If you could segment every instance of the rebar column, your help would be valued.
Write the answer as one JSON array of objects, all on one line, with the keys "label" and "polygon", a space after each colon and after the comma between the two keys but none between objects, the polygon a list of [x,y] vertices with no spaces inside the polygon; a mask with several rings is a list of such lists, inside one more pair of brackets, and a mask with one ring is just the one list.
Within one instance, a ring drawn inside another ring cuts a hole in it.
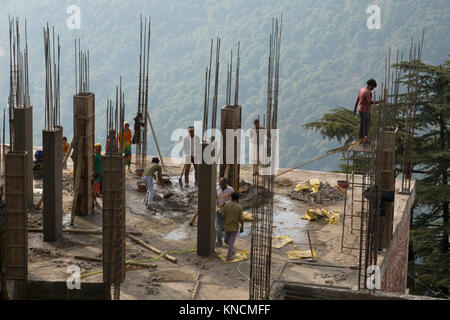
[{"label": "rebar column", "polygon": [[[121,273],[120,282],[123,282],[125,278],[125,240],[126,236],[125,217],[125,175],[123,159],[122,155],[112,155],[106,154],[103,158],[103,254],[103,276],[104,282],[113,284],[115,287],[121,284],[116,284],[116,271]],[[112,257],[107,254],[112,248]]]},{"label": "rebar column", "polygon": [[[95,132],[95,95],[92,93],[80,93],[74,96],[74,145],[73,149],[74,173],[73,177],[76,177],[77,168],[81,168],[79,189],[75,195],[77,198],[76,214],[80,216],[86,216],[90,214],[94,211],[94,196],[92,180],[94,175],[94,154]],[[78,144],[80,140],[82,144],[82,154],[78,156]]]},{"label": "rebar column", "polygon": [[28,166],[28,156],[27,152],[10,152],[5,155],[5,163],[6,209],[6,243],[7,247],[6,264],[6,280],[27,280],[28,266],[28,252],[27,211],[28,195],[27,188],[29,179]]},{"label": "rebar column", "polygon": [[[216,198],[216,183],[217,163],[207,164],[203,161],[199,165],[199,173],[198,192],[199,196],[198,203],[198,215],[197,238],[197,255],[208,257],[214,252],[215,246],[215,220]],[[202,142],[202,153],[209,144],[209,142]]]},{"label": "rebar column", "polygon": [[62,140],[62,128],[54,128],[47,130],[43,130],[43,148],[44,152],[43,159],[44,166],[43,183],[43,227],[44,241],[55,241],[62,237],[62,154],[61,150]]}]

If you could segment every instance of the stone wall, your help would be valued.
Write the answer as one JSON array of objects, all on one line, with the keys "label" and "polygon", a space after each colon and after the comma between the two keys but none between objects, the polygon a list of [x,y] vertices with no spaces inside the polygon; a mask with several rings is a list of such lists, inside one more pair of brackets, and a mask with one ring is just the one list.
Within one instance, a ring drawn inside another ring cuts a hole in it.
[{"label": "stone wall", "polygon": [[380,265],[381,277],[381,291],[404,293],[406,291],[408,259],[410,216],[415,197],[415,187],[412,183],[412,190],[410,196],[401,195],[397,193],[394,208],[394,230],[392,239],[389,247],[384,254],[384,258]]}]

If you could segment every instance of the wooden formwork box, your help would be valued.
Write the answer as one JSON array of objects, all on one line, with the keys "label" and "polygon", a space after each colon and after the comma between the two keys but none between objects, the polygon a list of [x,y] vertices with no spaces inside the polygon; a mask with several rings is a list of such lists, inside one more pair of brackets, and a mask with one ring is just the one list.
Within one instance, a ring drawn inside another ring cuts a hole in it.
[{"label": "wooden formwork box", "polygon": [[[240,106],[228,105],[221,108],[221,130],[223,142],[223,162],[220,166],[220,177],[226,177],[230,186],[232,186],[235,191],[239,191],[240,167],[239,163],[240,155],[240,135],[232,141],[227,141],[226,129],[230,129],[234,130],[241,129],[241,125],[242,107]],[[234,149],[234,155],[231,163],[227,163],[227,147]]]},{"label": "wooden formwork box", "polygon": [[[125,260],[126,252],[125,248],[126,230],[125,190],[125,181],[124,158],[120,155],[105,155],[103,158],[103,183],[102,185],[103,191],[103,278],[105,283],[108,282],[109,272],[111,271],[112,275],[109,279],[111,283],[114,283],[115,266],[115,262],[117,258],[121,260],[120,264],[122,271],[121,283],[125,278]],[[111,229],[110,218],[110,214],[114,214],[113,223],[113,238],[111,242],[110,234]],[[109,252],[112,241],[113,245],[113,255],[110,261]],[[118,257],[115,249],[119,246],[121,249],[121,257]],[[122,237],[118,237],[119,233]]]},{"label": "wooden formwork box", "polygon": [[[382,149],[379,154],[381,157],[380,162],[380,179],[379,183],[380,191],[391,191],[395,190],[395,171],[396,161],[397,141],[398,127],[394,131],[384,131],[382,135],[383,142],[382,143]],[[386,213],[384,229],[384,246],[388,248],[393,235],[394,202],[388,202],[386,205]]]},{"label": "wooden formwork box", "polygon": [[30,178],[28,174],[28,152],[10,152],[5,155],[5,176],[6,198],[6,242],[7,246],[6,261],[6,278],[9,280],[27,280],[28,266],[28,244],[27,221],[27,203],[28,199],[27,190],[28,179]]},{"label": "wooden formwork box", "polygon": [[[74,167],[74,177],[76,177],[77,163],[79,156],[82,159],[81,166],[80,183],[77,198],[76,215],[85,216],[91,214],[94,210],[94,193],[93,189],[94,163],[95,126],[95,95],[91,93],[75,95],[74,98],[74,145],[73,149]],[[82,149],[82,155],[78,156],[78,144],[81,137]]]},{"label": "wooden formwork box", "polygon": [[43,130],[43,147],[44,153],[43,160],[44,164],[43,187],[43,229],[44,241],[55,241],[62,237],[62,157],[63,155],[61,151],[62,139],[62,127],[48,130]]},{"label": "wooden formwork box", "polygon": [[34,205],[33,202],[33,106],[26,106],[28,107],[15,108],[13,109],[14,125],[14,151],[21,152],[27,152],[27,174],[29,178],[27,182],[27,208],[32,210]]}]

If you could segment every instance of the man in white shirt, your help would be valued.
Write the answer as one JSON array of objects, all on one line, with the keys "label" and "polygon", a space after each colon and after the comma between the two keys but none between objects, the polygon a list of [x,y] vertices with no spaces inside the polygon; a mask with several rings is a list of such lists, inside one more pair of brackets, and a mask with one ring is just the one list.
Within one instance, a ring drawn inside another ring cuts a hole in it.
[{"label": "man in white shirt", "polygon": [[[254,125],[250,131],[250,144],[249,157],[250,163],[253,167],[253,173],[258,175],[261,163],[265,163],[265,159],[264,157],[265,153],[264,144],[264,140],[266,137],[265,131],[260,132],[260,130],[265,128],[260,125],[259,119],[254,119]],[[258,148],[259,150],[259,158],[258,155]],[[257,147],[259,143],[259,148]]]},{"label": "man in white shirt", "polygon": [[216,226],[217,244],[220,248],[223,244],[223,226],[224,220],[221,214],[221,210],[227,203],[231,201],[231,195],[234,191],[232,187],[227,185],[227,179],[223,176],[219,181],[219,187],[217,187],[216,192],[217,196],[216,197]]},{"label": "man in white shirt", "polygon": [[185,183],[189,185],[189,172],[192,164],[194,165],[195,179],[195,185],[199,184],[198,183],[198,165],[200,161],[201,150],[200,139],[194,132],[194,127],[190,126],[188,129],[189,134],[184,138],[183,143],[183,147],[185,162],[183,170],[185,178]]}]

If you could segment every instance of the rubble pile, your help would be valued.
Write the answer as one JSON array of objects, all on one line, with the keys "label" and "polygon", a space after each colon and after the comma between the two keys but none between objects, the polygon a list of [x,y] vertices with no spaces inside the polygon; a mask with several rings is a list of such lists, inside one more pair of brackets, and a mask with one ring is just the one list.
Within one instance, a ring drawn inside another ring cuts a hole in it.
[{"label": "rubble pile", "polygon": [[325,182],[318,181],[317,179],[311,179],[310,181],[297,184],[293,191],[289,192],[288,195],[291,199],[293,199],[305,202],[309,204],[318,204],[333,203],[337,201],[345,199],[345,194],[338,189]]},{"label": "rubble pile", "polygon": [[241,181],[239,185],[239,189],[240,197],[239,202],[240,204],[243,208],[245,210],[251,209],[253,205],[253,201],[257,199],[254,198],[258,197],[260,203],[266,198],[270,197],[271,193],[267,189],[260,186],[258,190],[251,184],[247,182],[243,181]]},{"label": "rubble pile", "polygon": [[62,186],[63,184],[63,190],[65,190],[69,192],[73,192],[73,179],[72,175],[68,174],[64,174],[63,177]]}]

